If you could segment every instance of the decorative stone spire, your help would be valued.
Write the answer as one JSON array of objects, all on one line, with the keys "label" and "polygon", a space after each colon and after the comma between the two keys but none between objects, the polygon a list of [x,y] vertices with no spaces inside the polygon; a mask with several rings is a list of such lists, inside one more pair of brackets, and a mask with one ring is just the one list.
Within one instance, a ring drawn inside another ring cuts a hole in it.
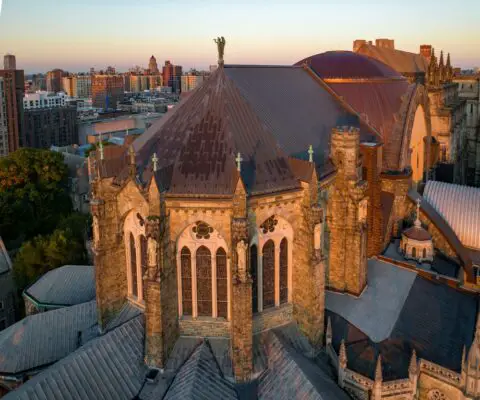
[{"label": "decorative stone spire", "polygon": [[450,54],[449,52],[447,55],[446,67],[449,68],[451,67],[451,63]]},{"label": "decorative stone spire", "polygon": [[136,175],[136,167],[135,152],[132,144],[129,148],[129,173],[131,177],[135,177]]},{"label": "decorative stone spire", "polygon": [[412,353],[412,354],[409,366],[409,374],[414,375],[418,374],[417,373],[417,358],[415,348]]},{"label": "decorative stone spire", "polygon": [[309,158],[309,162],[313,162],[313,158],[314,152],[313,147],[314,146],[310,145],[308,150]]},{"label": "decorative stone spire", "polygon": [[237,155],[236,159],[235,160],[237,165],[237,169],[240,173],[241,171],[241,164],[243,160],[242,156],[241,158],[241,154],[240,151]]},{"label": "decorative stone spire", "polygon": [[382,368],[382,364],[381,355],[379,355],[377,359],[377,361],[375,373],[375,383],[381,383],[383,380]]},{"label": "decorative stone spire", "polygon": [[224,64],[224,52],[226,41],[224,37],[222,36],[223,37],[218,37],[213,41],[217,44],[218,56],[218,64],[219,66],[223,66]]},{"label": "decorative stone spire", "polygon": [[439,66],[442,67],[444,66],[444,58],[443,51],[441,51],[440,56],[439,62]]},{"label": "decorative stone spire", "polygon": [[332,332],[331,319],[332,318],[328,317],[326,333],[326,344],[327,346],[331,344],[332,342]]},{"label": "decorative stone spire", "polygon": [[158,162],[159,160],[156,153],[154,153],[152,157],[152,160],[153,172],[157,172],[158,168]]},{"label": "decorative stone spire", "polygon": [[347,367],[347,356],[345,342],[343,338],[340,345],[339,354],[339,367],[343,369],[346,369]]}]

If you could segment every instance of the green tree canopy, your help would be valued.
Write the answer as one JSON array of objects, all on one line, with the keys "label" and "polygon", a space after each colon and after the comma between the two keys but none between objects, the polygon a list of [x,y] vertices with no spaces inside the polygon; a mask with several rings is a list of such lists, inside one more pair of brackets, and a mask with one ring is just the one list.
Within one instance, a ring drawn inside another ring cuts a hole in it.
[{"label": "green tree canopy", "polygon": [[67,192],[68,178],[68,170],[64,162],[62,154],[46,150],[25,148],[12,153],[7,157],[0,159],[0,233],[9,248],[18,248],[22,242],[42,234],[48,234],[54,230],[59,220],[70,213],[72,208],[70,199]]}]

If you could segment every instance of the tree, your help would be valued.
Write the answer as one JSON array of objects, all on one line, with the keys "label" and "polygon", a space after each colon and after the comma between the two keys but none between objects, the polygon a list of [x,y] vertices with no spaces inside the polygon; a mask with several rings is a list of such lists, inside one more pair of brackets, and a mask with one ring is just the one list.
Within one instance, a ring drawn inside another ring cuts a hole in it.
[{"label": "tree", "polygon": [[0,159],[0,234],[9,248],[18,248],[22,242],[36,236],[51,233],[55,228],[59,220],[71,212],[72,206],[67,190],[68,180],[68,170],[64,162],[62,154],[46,150],[25,148],[12,153],[7,157]]}]

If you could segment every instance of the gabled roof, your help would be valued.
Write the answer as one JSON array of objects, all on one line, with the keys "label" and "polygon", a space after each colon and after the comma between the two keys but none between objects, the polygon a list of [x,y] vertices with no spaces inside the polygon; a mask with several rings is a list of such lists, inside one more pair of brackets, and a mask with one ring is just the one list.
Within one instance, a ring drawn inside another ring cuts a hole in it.
[{"label": "gabled roof", "polygon": [[382,47],[378,47],[374,45],[364,44],[358,49],[358,53],[367,56],[371,57],[382,62],[402,74],[411,74],[426,73],[428,70],[428,62],[422,55],[404,51]]},{"label": "gabled roof", "polygon": [[152,156],[155,152],[159,160],[157,173],[155,175],[159,187],[171,194],[180,195],[200,194],[207,195],[232,195],[236,186],[238,175],[235,159],[239,151],[243,159],[241,176],[249,192],[256,193],[270,192],[298,188],[299,184],[290,169],[286,154],[280,148],[268,126],[264,124],[255,111],[226,72],[226,68],[218,68],[206,82],[195,90],[191,96],[155,124],[133,144],[137,155],[136,162],[146,182],[152,174]]},{"label": "gabled roof", "polygon": [[24,295],[40,305],[53,306],[69,306],[88,302],[95,299],[95,272],[93,266],[65,266],[51,270],[45,274],[33,284],[25,290]]},{"label": "gabled roof", "polygon": [[438,181],[428,181],[423,194],[424,198],[445,220],[453,230],[460,240],[463,246],[475,249],[480,250],[480,189],[466,186],[462,186]]},{"label": "gabled roof", "polygon": [[[409,287],[399,286],[400,279],[390,281],[387,291],[370,301],[368,307],[361,307],[365,293],[358,299],[343,294],[346,299],[341,307],[332,305],[331,292],[327,293],[326,301],[327,317],[331,318],[334,347],[338,353],[341,340],[345,340],[347,350],[348,368],[373,379],[375,375],[375,367],[378,354],[382,355],[384,380],[402,379],[408,377],[408,367],[412,352],[415,348],[418,357],[428,360],[454,371],[460,371],[463,347],[471,345],[475,330],[475,322],[478,310],[478,300],[476,296],[456,290],[446,285],[427,280],[413,273],[415,278]],[[374,270],[369,264],[369,286],[379,286],[376,281],[382,278],[383,270],[401,270],[401,268],[382,262],[375,262]],[[376,331],[384,331],[385,335],[376,335]],[[402,299],[392,303],[391,297]],[[410,271],[403,270],[411,275]]]},{"label": "gabled roof", "polygon": [[77,349],[81,332],[96,324],[97,320],[96,305],[95,300],[87,303],[37,314],[29,316],[0,332],[0,375],[15,375],[22,372],[39,368],[55,362],[65,357]]},{"label": "gabled roof", "polygon": [[2,274],[11,271],[12,267],[12,263],[6,248],[3,241],[1,237],[0,238],[0,274]]}]

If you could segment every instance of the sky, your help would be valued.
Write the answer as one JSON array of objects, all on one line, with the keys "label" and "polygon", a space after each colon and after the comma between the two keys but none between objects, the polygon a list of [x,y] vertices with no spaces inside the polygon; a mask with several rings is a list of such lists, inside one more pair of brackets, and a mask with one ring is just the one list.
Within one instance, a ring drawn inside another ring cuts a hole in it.
[{"label": "sky", "polygon": [[219,36],[226,37],[225,62],[232,64],[291,64],[308,56],[330,50],[351,50],[354,39],[374,40],[378,38],[395,39],[396,48],[417,53],[420,44],[432,44],[435,49],[450,52],[454,66],[465,68],[480,66],[480,0],[458,0],[453,3],[445,0],[347,1],[300,0],[296,2],[281,0],[210,1],[204,0],[3,0],[0,22],[0,55],[11,53],[17,56],[17,67],[29,73],[46,71],[59,68],[73,72],[88,71],[92,66],[99,70],[111,65],[124,72],[136,64],[145,68],[152,53],[160,66],[166,59],[185,68],[205,69],[216,63],[217,53],[213,38]]}]

